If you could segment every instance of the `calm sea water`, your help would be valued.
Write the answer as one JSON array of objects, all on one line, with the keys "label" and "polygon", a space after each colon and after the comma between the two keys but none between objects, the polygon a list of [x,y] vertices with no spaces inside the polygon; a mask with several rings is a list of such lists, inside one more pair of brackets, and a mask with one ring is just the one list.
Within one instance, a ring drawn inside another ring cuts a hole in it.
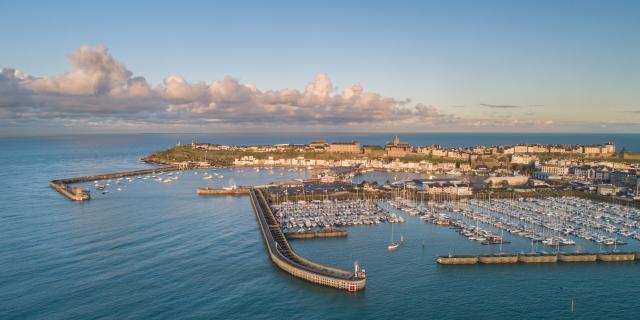
[{"label": "calm sea water", "polygon": [[[397,227],[407,241],[400,250],[389,254],[386,249],[390,234],[389,225],[351,227],[348,238],[298,241],[292,242],[295,249],[304,256],[331,265],[349,269],[356,258],[368,271],[367,290],[354,294],[317,286],[292,278],[269,262],[247,197],[197,197],[196,187],[262,183],[309,175],[304,171],[219,170],[226,178],[207,181],[192,172],[185,172],[171,185],[140,179],[122,184],[120,193],[113,188],[105,195],[93,192],[95,198],[85,203],[73,203],[46,186],[49,180],[56,178],[150,167],[138,160],[151,151],[164,149],[178,142],[190,142],[193,135],[95,135],[79,136],[0,138],[0,319],[164,319],[187,318],[219,319],[238,318],[263,319],[284,318],[329,319],[393,318],[466,319],[510,318],[553,319],[637,319],[640,315],[640,265],[636,263],[604,264],[444,267],[436,265],[434,256],[451,253],[482,253],[498,249],[472,243],[451,230],[424,224],[409,216],[408,223]],[[640,151],[640,135],[591,135],[414,134],[401,136],[402,140],[417,144],[467,145],[528,142],[553,143],[598,143],[613,141],[627,149]],[[323,136],[332,141],[358,138],[364,143],[382,143],[392,135],[273,135],[227,134],[223,135],[195,135],[199,141],[239,144],[270,143],[304,143]],[[506,251],[527,251],[530,247],[527,241],[511,238],[514,242],[502,249]],[[631,240],[628,250],[639,250],[639,242]],[[586,243],[580,243],[585,248],[597,249]],[[576,308],[571,312],[572,299]]]}]

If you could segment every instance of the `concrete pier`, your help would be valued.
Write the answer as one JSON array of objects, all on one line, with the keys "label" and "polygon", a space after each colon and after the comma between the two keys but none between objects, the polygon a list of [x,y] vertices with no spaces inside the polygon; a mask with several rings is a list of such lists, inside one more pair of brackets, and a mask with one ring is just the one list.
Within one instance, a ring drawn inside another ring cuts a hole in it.
[{"label": "concrete pier", "polygon": [[487,264],[510,264],[517,263],[518,261],[518,255],[516,254],[496,254],[494,255],[484,255],[478,256],[478,260],[480,263]]},{"label": "concrete pier", "polygon": [[465,265],[481,263],[482,264],[496,264],[535,263],[546,263],[567,262],[571,263],[584,262],[594,262],[598,261],[605,262],[624,262],[639,261],[640,252],[607,252],[605,253],[569,253],[547,254],[538,253],[524,254],[501,254],[473,256],[475,255],[438,256],[436,260],[438,264],[447,265]]},{"label": "concrete pier", "polygon": [[123,172],[77,177],[54,180],[49,183],[49,186],[61,193],[63,195],[71,200],[78,201],[83,201],[90,200],[90,195],[89,191],[78,187],[71,187],[69,184],[86,182],[109,179],[114,179],[131,176],[151,174],[162,172],[181,170],[177,167],[161,167],[159,168],[147,169]]},{"label": "concrete pier", "polygon": [[466,265],[477,264],[478,262],[478,257],[476,256],[441,256],[437,257],[437,259],[438,264],[449,265]]},{"label": "concrete pier", "polygon": [[600,261],[607,262],[613,262],[630,261],[634,261],[636,253],[630,252],[614,252],[610,253],[599,253],[596,258]]},{"label": "concrete pier", "polygon": [[203,187],[205,188],[201,188],[197,189],[197,194],[200,195],[206,196],[229,195],[249,195],[249,188],[244,187],[228,189],[222,188],[224,189],[215,189],[207,187]]},{"label": "concrete pier", "polygon": [[597,254],[593,253],[562,253],[558,254],[558,261],[561,262],[595,262],[597,259]]},{"label": "concrete pier", "polygon": [[518,255],[518,261],[524,263],[554,263],[558,261],[558,256],[554,254],[537,254],[533,253],[535,254],[522,254]]},{"label": "concrete pier", "polygon": [[286,272],[296,277],[321,285],[336,288],[353,292],[365,289],[366,277],[364,270],[360,271],[356,265],[353,272],[327,266],[311,261],[300,256],[291,248],[285,236],[280,227],[279,223],[272,213],[268,202],[261,189],[250,189],[250,195],[251,201],[267,251],[273,263]]}]

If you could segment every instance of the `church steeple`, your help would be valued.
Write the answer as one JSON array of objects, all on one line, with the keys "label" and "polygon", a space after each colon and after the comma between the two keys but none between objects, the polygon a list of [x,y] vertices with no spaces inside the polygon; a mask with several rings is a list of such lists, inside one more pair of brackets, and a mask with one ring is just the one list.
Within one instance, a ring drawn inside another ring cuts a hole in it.
[{"label": "church steeple", "polygon": [[400,142],[399,138],[396,134],[394,140],[393,144],[397,146]]}]

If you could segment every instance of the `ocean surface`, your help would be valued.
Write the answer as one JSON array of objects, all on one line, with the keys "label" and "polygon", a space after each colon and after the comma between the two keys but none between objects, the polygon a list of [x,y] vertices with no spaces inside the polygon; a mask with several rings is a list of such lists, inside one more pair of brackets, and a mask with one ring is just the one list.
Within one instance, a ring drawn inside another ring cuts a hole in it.
[{"label": "ocean surface", "polygon": [[[302,256],[349,270],[357,258],[368,273],[367,290],[353,294],[315,285],[293,278],[273,265],[268,258],[248,199],[244,197],[198,197],[195,192],[197,187],[254,184],[309,176],[309,171],[229,169],[218,170],[224,179],[202,180],[202,172],[184,171],[176,182],[168,185],[148,179],[123,180],[118,192],[114,180],[105,195],[92,189],[93,200],[75,204],[48,187],[48,181],[58,178],[152,167],[139,160],[148,153],[191,141],[232,144],[305,143],[321,138],[331,141],[346,141],[356,138],[365,144],[383,144],[392,134],[218,134],[142,134],[138,135],[77,135],[46,137],[0,137],[0,277],[0,319],[306,319],[392,319],[396,318],[451,319],[640,319],[640,263],[616,263],[443,267],[435,263],[436,255],[496,252],[497,248],[473,243],[449,229],[421,223],[415,217],[407,217],[408,222],[397,226],[396,232],[404,234],[405,244],[395,252],[387,252],[390,225],[349,227],[349,238],[292,241],[293,246]],[[640,151],[640,134],[438,134],[401,134],[401,140],[416,144],[438,144],[449,146],[513,143],[602,143],[611,141],[628,150]],[[517,252],[531,249],[527,241],[511,237],[514,243],[503,246],[503,251]],[[622,250],[640,250],[640,241],[631,240]],[[593,245],[581,243],[582,249],[597,250]]]}]

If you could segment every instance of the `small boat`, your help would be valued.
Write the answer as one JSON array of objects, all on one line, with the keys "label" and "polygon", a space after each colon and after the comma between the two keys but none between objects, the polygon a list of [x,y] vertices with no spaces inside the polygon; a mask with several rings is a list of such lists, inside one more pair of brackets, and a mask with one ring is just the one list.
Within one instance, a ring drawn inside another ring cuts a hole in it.
[{"label": "small boat", "polygon": [[[388,246],[388,250],[391,251],[393,251],[397,249],[400,245],[400,243],[398,242],[393,242],[393,236],[394,224],[391,224],[391,242]],[[403,238],[401,235],[401,240],[402,242]]]}]

